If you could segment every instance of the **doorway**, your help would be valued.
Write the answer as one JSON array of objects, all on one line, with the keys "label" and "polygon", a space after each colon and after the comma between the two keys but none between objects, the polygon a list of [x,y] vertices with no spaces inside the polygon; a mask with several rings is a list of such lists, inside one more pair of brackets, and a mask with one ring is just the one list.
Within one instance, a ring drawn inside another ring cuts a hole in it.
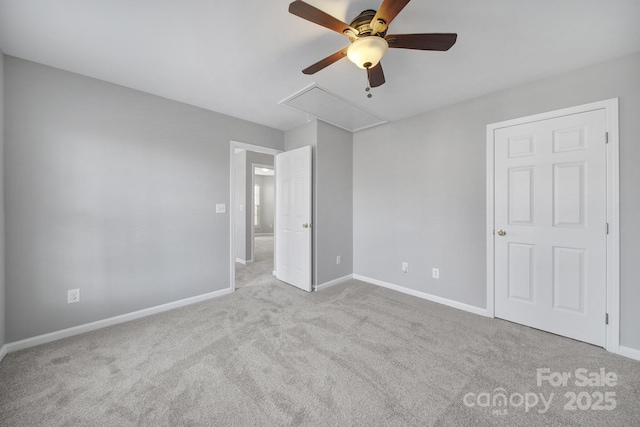
[{"label": "doorway", "polygon": [[[248,174],[252,180],[247,180],[246,193],[247,191],[245,217],[241,219],[244,224],[248,224],[247,232],[248,242],[248,252],[251,262],[246,263],[236,262],[236,289],[258,284],[272,276],[275,263],[274,219],[275,215],[275,169],[273,156],[264,154],[260,155],[262,163],[256,163],[252,161],[258,153],[248,151],[246,155],[247,165],[251,166]],[[269,161],[265,162],[266,156],[270,157]],[[236,182],[241,181],[237,176]]]},{"label": "doorway", "polygon": [[273,278],[275,261],[274,240],[274,231],[275,157],[280,151],[263,147],[231,141],[231,210],[230,215],[231,225],[231,289],[236,289],[254,285]]},{"label": "doorway", "polygon": [[487,307],[490,315],[604,347],[615,352],[619,344],[618,199],[618,167],[617,100],[610,100],[494,124],[487,127],[487,214],[488,270]]}]

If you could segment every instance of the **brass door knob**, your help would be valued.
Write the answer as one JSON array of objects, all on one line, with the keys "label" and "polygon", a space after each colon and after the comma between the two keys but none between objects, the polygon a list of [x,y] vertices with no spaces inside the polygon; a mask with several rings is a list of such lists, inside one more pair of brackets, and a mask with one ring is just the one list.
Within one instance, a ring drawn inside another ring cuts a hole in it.
[{"label": "brass door knob", "polygon": [[304,228],[310,228],[311,225],[307,223],[306,223],[301,226]]},{"label": "brass door knob", "polygon": [[501,229],[499,230],[498,230],[497,234],[500,236],[505,236],[506,234],[505,230]]}]

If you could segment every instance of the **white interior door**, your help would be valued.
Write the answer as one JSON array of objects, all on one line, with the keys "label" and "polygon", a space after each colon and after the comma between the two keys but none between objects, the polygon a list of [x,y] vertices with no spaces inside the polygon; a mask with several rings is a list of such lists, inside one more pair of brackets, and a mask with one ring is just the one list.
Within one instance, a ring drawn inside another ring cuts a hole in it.
[{"label": "white interior door", "polygon": [[495,250],[495,316],[501,318],[601,346],[605,344],[607,232],[606,207],[606,115],[604,109],[542,120],[498,129],[494,132],[495,197]]},{"label": "white interior door", "polygon": [[309,292],[312,290],[311,281],[311,195],[312,191],[311,182],[311,166],[312,154],[311,145],[299,148],[276,155],[276,240],[276,275],[278,279]]}]

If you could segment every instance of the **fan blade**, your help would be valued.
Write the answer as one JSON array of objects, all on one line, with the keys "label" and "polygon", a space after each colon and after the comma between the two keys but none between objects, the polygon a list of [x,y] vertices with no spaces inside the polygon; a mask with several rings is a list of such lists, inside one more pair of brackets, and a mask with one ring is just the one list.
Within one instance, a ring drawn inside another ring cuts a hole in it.
[{"label": "fan blade", "polygon": [[[410,0],[384,0],[382,4],[371,22],[374,23],[378,22],[378,20],[382,20],[386,24],[384,28],[385,29],[404,7],[408,4]],[[378,32],[385,31],[382,30]]]},{"label": "fan blade", "polygon": [[359,32],[349,25],[315,7],[300,0],[292,2],[289,6],[289,12],[304,19],[337,32],[344,35],[346,30],[352,30],[356,36]]},{"label": "fan blade", "polygon": [[346,57],[348,48],[345,48],[325,58],[310,66],[303,70],[303,73],[308,75],[313,74],[321,70],[343,58]]},{"label": "fan blade", "polygon": [[389,48],[397,48],[423,50],[446,51],[450,49],[455,43],[457,39],[457,34],[453,33],[434,33],[430,34],[411,34],[389,35],[385,37],[389,45]]},{"label": "fan blade", "polygon": [[369,82],[371,87],[376,87],[380,86],[385,83],[385,79],[381,63],[379,63],[375,66],[367,69],[367,73]]}]

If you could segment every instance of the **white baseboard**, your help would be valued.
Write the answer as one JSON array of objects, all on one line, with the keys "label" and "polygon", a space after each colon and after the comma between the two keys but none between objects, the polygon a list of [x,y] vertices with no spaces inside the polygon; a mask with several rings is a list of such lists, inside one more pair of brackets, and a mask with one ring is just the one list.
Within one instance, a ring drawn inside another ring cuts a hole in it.
[{"label": "white baseboard", "polygon": [[354,273],[353,278],[359,280],[397,291],[424,299],[451,307],[487,317],[490,317],[486,309],[480,308],[456,301],[433,295],[397,285],[360,275]]},{"label": "white baseboard", "polygon": [[[368,277],[354,274],[352,278],[358,280],[390,289],[438,303],[487,317],[491,317],[487,310],[466,304],[418,291]],[[613,351],[614,353],[636,360],[640,361],[640,350],[623,346],[619,346],[617,351]]]},{"label": "white baseboard", "polygon": [[619,346],[618,349],[617,354],[633,359],[640,361],[640,350],[627,347],[623,346]]},{"label": "white baseboard", "polygon": [[0,362],[1,362],[8,352],[6,343],[5,346],[4,344],[0,349]]},{"label": "white baseboard", "polygon": [[236,258],[235,261],[236,262],[241,264],[244,265],[252,264],[253,262],[253,260],[243,260],[239,258]]},{"label": "white baseboard", "polygon": [[3,348],[7,352],[12,352],[58,340],[91,331],[114,325],[137,319],[181,307],[233,293],[232,288],[227,288],[221,290],[164,304],[157,306],[121,315],[77,326],[37,336],[6,344]]},{"label": "white baseboard", "polygon": [[350,274],[324,283],[320,285],[316,286],[316,291],[319,291],[346,281],[349,280],[353,279],[353,276],[354,275]]}]

